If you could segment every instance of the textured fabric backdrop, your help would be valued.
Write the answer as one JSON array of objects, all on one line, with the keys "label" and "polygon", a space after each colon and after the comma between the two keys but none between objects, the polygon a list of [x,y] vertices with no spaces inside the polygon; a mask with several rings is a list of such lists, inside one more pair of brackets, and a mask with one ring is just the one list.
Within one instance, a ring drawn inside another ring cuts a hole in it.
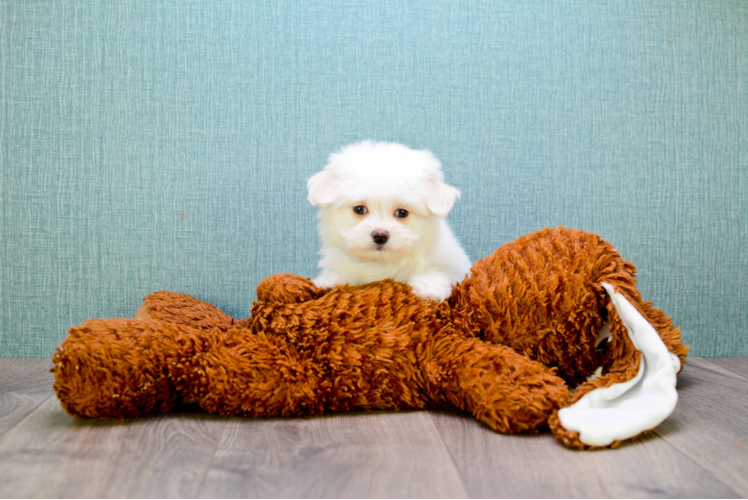
[{"label": "textured fabric backdrop", "polygon": [[561,224],[599,233],[638,266],[642,293],[673,317],[696,356],[748,355],[748,2],[709,1],[537,2],[412,1],[386,2],[46,1],[2,1],[1,138],[2,277],[0,356],[50,356],[69,327],[91,317],[131,316],[147,293],[165,289],[192,294],[244,318],[261,278],[279,272],[315,275],[317,245],[314,212],[305,200],[305,180],[324,165],[327,154],[347,143],[371,137],[431,149],[443,162],[448,180],[464,192],[449,220],[474,260],[528,231]]}]

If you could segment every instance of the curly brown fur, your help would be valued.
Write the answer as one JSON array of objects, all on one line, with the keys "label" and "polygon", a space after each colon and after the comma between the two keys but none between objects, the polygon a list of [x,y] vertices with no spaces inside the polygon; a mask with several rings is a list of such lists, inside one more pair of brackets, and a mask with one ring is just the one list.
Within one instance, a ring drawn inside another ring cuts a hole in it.
[{"label": "curly brown fur", "polygon": [[[632,378],[638,367],[638,356],[600,283],[608,282],[622,293],[650,320],[670,350],[684,360],[687,349],[669,318],[639,298],[632,264],[621,259],[612,246],[590,233],[562,228],[539,231],[507,244],[475,264],[470,275],[454,288],[452,295],[444,304],[419,299],[408,286],[389,280],[359,287],[339,286],[328,292],[315,287],[310,280],[287,274],[275,275],[260,283],[250,317],[237,321],[215,307],[188,296],[162,291],[147,296],[137,319],[91,320],[73,329],[54,355],[55,389],[66,411],[78,417],[123,418],[167,411],[183,399],[197,399],[205,410],[224,415],[285,416],[365,409],[418,409],[452,406],[471,412],[481,421],[501,432],[531,431],[550,427],[559,439],[570,447],[589,448],[558,423],[557,410],[574,402],[589,390]],[[594,349],[598,332],[610,320],[611,340],[603,353]],[[584,382],[600,365],[605,368],[602,377]],[[580,384],[572,395],[569,388]]]}]

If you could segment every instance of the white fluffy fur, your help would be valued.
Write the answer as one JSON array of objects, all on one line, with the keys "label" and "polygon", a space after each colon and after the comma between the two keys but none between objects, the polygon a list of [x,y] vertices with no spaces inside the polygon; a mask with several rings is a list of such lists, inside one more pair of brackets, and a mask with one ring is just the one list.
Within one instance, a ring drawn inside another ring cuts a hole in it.
[{"label": "white fluffy fur", "polygon": [[[331,155],[325,168],[308,180],[308,201],[320,208],[318,214],[321,243],[320,275],[313,281],[318,287],[327,288],[343,284],[358,285],[389,278],[410,285],[419,297],[429,300],[442,301],[450,295],[453,284],[463,279],[470,269],[470,260],[454,236],[445,219],[460,194],[458,190],[444,183],[440,162],[428,151],[416,151],[399,144],[364,141],[344,148],[339,152]],[[389,238],[385,244],[378,245],[371,236],[374,230],[389,232]],[[367,214],[357,215],[352,209],[357,206],[365,206]],[[395,214],[398,209],[408,210],[407,218],[399,218]]]}]

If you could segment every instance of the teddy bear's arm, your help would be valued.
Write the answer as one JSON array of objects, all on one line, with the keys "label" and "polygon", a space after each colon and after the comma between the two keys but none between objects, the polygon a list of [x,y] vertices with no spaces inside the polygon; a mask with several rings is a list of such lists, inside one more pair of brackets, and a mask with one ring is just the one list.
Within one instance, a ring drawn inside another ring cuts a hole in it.
[{"label": "teddy bear's arm", "polygon": [[[143,299],[143,303],[135,315],[135,319],[148,320],[153,320],[205,329],[217,328],[224,331],[235,326],[248,326],[249,319],[238,320],[225,314],[222,310],[215,306],[185,294],[165,291],[151,293]],[[308,279],[291,274],[277,274],[267,278],[261,282],[257,289],[258,301],[280,303],[299,303],[317,298],[325,294],[325,290],[318,288]]]},{"label": "teddy bear's arm", "polygon": [[152,320],[204,329],[217,328],[224,331],[239,323],[234,318],[227,315],[219,308],[211,304],[204,302],[189,295],[166,291],[158,291],[150,294],[143,299],[143,304],[136,313],[135,319]]}]

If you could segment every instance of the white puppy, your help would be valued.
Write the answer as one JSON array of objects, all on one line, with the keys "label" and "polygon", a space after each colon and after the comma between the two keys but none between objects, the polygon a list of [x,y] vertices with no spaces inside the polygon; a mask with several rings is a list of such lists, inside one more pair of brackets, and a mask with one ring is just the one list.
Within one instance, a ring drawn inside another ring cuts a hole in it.
[{"label": "white puppy", "polygon": [[339,152],[331,155],[325,168],[308,180],[308,201],[320,208],[318,214],[321,243],[320,275],[312,281],[320,288],[329,288],[342,284],[359,285],[388,278],[410,285],[415,293],[423,299],[442,301],[451,294],[452,285],[463,279],[470,269],[470,260],[454,236],[445,220],[460,192],[444,183],[440,162],[428,151],[416,151],[399,144],[364,141],[344,148]]}]

